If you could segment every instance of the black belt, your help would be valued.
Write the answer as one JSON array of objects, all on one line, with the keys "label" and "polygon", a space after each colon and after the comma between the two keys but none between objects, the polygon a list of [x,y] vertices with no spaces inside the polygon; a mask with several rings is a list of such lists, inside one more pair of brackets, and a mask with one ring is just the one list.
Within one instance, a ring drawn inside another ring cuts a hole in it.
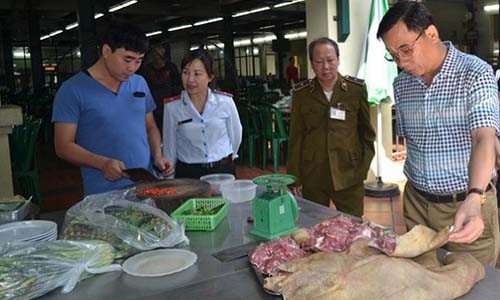
[{"label": "black belt", "polygon": [[[419,194],[425,198],[430,202],[437,203],[449,203],[455,201],[464,201],[467,196],[467,192],[466,191],[457,193],[449,194],[434,194],[420,190],[416,188],[412,185],[413,189]],[[490,182],[487,187],[485,191],[486,192],[490,190],[492,186],[492,183]]]},{"label": "black belt", "polygon": [[179,160],[177,162],[178,164],[182,164],[187,166],[201,168],[207,169],[211,169],[216,168],[220,166],[229,164],[233,162],[232,158],[232,154],[231,154],[226,157],[218,161],[207,163],[186,163]]}]

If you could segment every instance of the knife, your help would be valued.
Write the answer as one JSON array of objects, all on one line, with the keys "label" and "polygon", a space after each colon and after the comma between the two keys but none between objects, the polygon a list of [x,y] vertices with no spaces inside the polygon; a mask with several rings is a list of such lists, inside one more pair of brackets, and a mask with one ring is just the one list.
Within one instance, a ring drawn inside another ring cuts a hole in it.
[{"label": "knife", "polygon": [[152,182],[159,181],[159,179],[147,170],[143,168],[130,168],[123,171],[130,177],[129,179],[135,182]]},{"label": "knife", "polygon": [[251,250],[253,250],[260,242],[256,241],[252,241],[252,242],[229,248],[223,250],[212,254],[215,257],[220,261],[222,262],[226,262],[235,260],[247,256]]}]

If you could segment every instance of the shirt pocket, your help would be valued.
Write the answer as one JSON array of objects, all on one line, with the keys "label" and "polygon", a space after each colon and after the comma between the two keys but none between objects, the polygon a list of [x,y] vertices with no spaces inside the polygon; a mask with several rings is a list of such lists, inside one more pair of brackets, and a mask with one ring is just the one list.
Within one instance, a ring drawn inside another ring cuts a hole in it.
[{"label": "shirt pocket", "polygon": [[146,113],[146,97],[137,97],[132,94],[131,95],[124,98],[124,102],[125,101],[128,108],[129,109],[135,113],[140,113],[143,115],[147,114]]},{"label": "shirt pocket", "polygon": [[[337,119],[331,119],[333,123],[334,127],[343,130],[357,130],[359,105],[355,105],[351,103],[347,104],[341,104],[341,109],[343,109],[345,113],[345,117],[343,120]],[[338,108],[335,106],[331,107],[334,108]]]},{"label": "shirt pocket", "polygon": [[304,128],[309,132],[314,130],[320,128],[322,123],[327,116],[325,115],[324,110],[325,109],[322,110],[318,108],[310,108],[308,109],[307,109],[302,112],[304,123]]},{"label": "shirt pocket", "polygon": [[180,124],[177,125],[177,129],[178,135],[181,140],[188,141],[188,143],[190,143],[194,145],[199,144],[199,143],[204,135],[204,130],[207,130],[206,129],[202,127],[201,123],[196,122],[192,121]]},{"label": "shirt pocket", "polygon": [[207,120],[208,124],[208,130],[210,130],[210,135],[212,135],[216,139],[227,138],[228,136],[228,132],[227,125],[229,117],[227,114],[221,114],[219,115],[214,117]]},{"label": "shirt pocket", "polygon": [[310,147],[304,147],[302,155],[303,161],[309,162],[313,160],[314,158],[314,149],[313,149]]}]

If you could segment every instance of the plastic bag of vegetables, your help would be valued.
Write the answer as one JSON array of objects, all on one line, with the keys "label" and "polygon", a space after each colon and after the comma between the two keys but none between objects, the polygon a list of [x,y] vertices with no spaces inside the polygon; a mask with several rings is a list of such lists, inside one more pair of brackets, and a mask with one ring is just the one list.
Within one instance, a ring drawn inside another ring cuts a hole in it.
[{"label": "plastic bag of vegetables", "polygon": [[112,264],[115,257],[115,252],[112,246],[108,243],[100,241],[69,241],[57,240],[55,241],[29,242],[16,242],[4,243],[0,245],[0,299],[32,299],[45,294],[61,286],[63,293],[71,292],[80,279],[88,278],[93,274],[121,270],[121,265]]},{"label": "plastic bag of vegetables", "polygon": [[111,192],[87,196],[86,198],[69,209],[66,214],[60,238],[70,240],[102,240],[111,244],[117,252],[117,258],[129,256],[139,252],[161,247],[171,247],[189,241],[185,235],[184,225],[171,218],[163,211],[144,203],[126,200],[124,191]]}]

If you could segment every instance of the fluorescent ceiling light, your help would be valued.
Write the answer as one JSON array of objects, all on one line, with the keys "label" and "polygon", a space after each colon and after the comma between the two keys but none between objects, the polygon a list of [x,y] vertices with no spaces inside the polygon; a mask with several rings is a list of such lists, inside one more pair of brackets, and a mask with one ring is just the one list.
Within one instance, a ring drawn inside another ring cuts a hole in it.
[{"label": "fluorescent ceiling light", "polygon": [[256,44],[261,44],[267,42],[269,42],[276,39],[276,37],[273,33],[272,35],[268,35],[260,37],[257,37],[253,39],[253,43]]},{"label": "fluorescent ceiling light", "polygon": [[173,27],[168,29],[169,32],[174,31],[180,30],[192,27],[192,25],[190,24],[185,24],[187,25],[176,26],[178,27]]},{"label": "fluorescent ceiling light", "polygon": [[123,2],[110,7],[108,10],[108,12],[113,12],[129,6],[134,4],[138,2],[139,1],[133,0],[129,1],[125,1]]},{"label": "fluorescent ceiling light", "polygon": [[222,20],[224,19],[221,17],[217,17],[219,18],[215,18],[202,21],[194,23],[194,26],[198,26],[207,24],[221,21]]},{"label": "fluorescent ceiling light", "polygon": [[231,16],[234,18],[240,17],[246,15],[252,14],[263,11],[269,10],[271,8],[268,6],[264,6],[266,7],[263,7],[247,11],[245,11],[239,12]]},{"label": "fluorescent ceiling light", "polygon": [[[261,36],[257,37],[252,40],[246,39],[235,40],[233,44],[235,48],[236,47],[249,46],[253,43],[254,45],[268,43],[277,38],[274,34],[267,34],[269,35]],[[307,31],[301,32],[291,32],[284,35],[285,38],[293,40],[298,39],[302,39],[307,37]],[[216,49],[215,45],[207,45],[207,47],[210,51]],[[223,49],[225,45],[222,43],[216,43],[217,47]],[[198,49],[199,45],[194,45],[189,48],[192,50]],[[258,54],[255,49],[258,49],[254,47],[254,54]]]},{"label": "fluorescent ceiling light", "polygon": [[59,34],[63,32],[63,30],[57,30],[48,34],[50,35],[48,36],[52,37]]},{"label": "fluorescent ceiling light", "polygon": [[152,32],[146,33],[146,37],[148,37],[161,34],[163,32],[161,31],[156,31]]},{"label": "fluorescent ceiling light", "polygon": [[298,3],[303,2],[305,1],[303,0],[295,0],[293,1],[285,2],[274,5],[273,7],[276,8],[282,7]]},{"label": "fluorescent ceiling light", "polygon": [[302,23],[305,21],[303,20],[298,20],[300,21],[289,22],[282,24],[286,26],[289,25],[297,24]]},{"label": "fluorescent ceiling light", "polygon": [[284,36],[286,39],[290,39],[292,40],[306,38],[307,36],[307,32],[305,31],[303,32],[289,33],[284,35]]},{"label": "fluorescent ceiling light", "polygon": [[65,28],[65,30],[70,30],[76,27],[78,27],[79,23],[78,25],[78,22],[73,22],[75,23],[68,24]]},{"label": "fluorescent ceiling light", "polygon": [[50,36],[49,35],[45,35],[41,37],[40,40],[44,40],[50,38]]},{"label": "fluorescent ceiling light", "polygon": [[273,28],[276,26],[274,25],[271,25],[267,26],[259,27],[259,29],[268,29]]},{"label": "fluorescent ceiling light", "polygon": [[207,39],[209,39],[218,38],[219,36],[217,33],[216,35],[212,35],[207,37]]},{"label": "fluorescent ceiling light", "polygon": [[484,11],[490,13],[498,13],[499,11],[499,7],[500,5],[498,4],[495,4],[491,5],[485,5],[483,8]]},{"label": "fluorescent ceiling light", "polygon": [[216,45],[210,44],[211,45],[207,45],[207,49],[210,50],[214,50],[218,48],[222,49],[224,48],[224,44],[222,43],[217,43]]},{"label": "fluorescent ceiling light", "polygon": [[98,13],[94,15],[94,19],[97,19],[105,15],[102,13]]}]

